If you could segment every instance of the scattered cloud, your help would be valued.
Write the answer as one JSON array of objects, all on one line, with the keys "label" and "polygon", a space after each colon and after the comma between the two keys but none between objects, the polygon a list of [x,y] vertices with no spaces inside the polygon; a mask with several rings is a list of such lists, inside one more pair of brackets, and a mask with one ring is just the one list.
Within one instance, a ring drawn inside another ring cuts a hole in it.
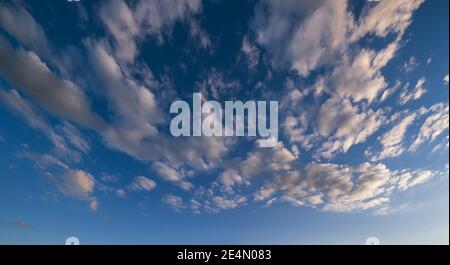
[{"label": "scattered cloud", "polygon": [[422,86],[424,85],[426,81],[425,77],[421,77],[417,82],[413,90],[412,91],[408,91],[406,86],[403,90],[400,95],[400,103],[403,105],[411,101],[417,100],[423,96],[426,92],[427,90]]},{"label": "scattered cloud", "polygon": [[430,114],[422,125],[420,129],[419,133],[409,149],[411,151],[416,151],[419,147],[421,145],[425,142],[429,141],[433,141],[437,137],[443,132],[448,129],[449,119],[449,108],[448,104],[440,103],[430,106],[429,110]]},{"label": "scattered cloud", "polygon": [[401,155],[405,150],[403,143],[407,130],[415,121],[417,118],[417,113],[412,113],[404,118],[396,125],[389,131],[379,138],[381,145],[383,146],[382,151],[375,156],[370,159],[375,160],[381,160],[390,157],[395,157]]},{"label": "scattered cloud", "polygon": [[167,204],[175,210],[179,212],[185,208],[185,206],[182,198],[178,196],[172,194],[168,194],[163,198],[163,202]]},{"label": "scattered cloud", "polygon": [[[156,182],[146,177],[142,176],[137,176],[133,181],[128,187],[128,190],[133,191],[148,191],[153,190],[156,186]],[[123,195],[123,192],[119,191],[118,192],[118,196]]]},{"label": "scattered cloud", "polygon": [[0,37],[0,70],[8,80],[19,87],[24,92],[36,100],[42,107],[55,114],[73,121],[87,127],[99,130],[105,126],[103,120],[96,114],[91,109],[88,98],[79,87],[69,80],[61,79],[54,74],[47,66],[34,52],[25,50],[21,48],[14,49],[3,37]]},{"label": "scattered cloud", "polygon": [[47,38],[43,29],[34,19],[28,12],[25,8],[19,5],[15,4],[10,4],[2,3],[0,6],[0,25],[3,29],[29,48],[31,48],[39,53],[44,55],[48,54],[50,50]]}]

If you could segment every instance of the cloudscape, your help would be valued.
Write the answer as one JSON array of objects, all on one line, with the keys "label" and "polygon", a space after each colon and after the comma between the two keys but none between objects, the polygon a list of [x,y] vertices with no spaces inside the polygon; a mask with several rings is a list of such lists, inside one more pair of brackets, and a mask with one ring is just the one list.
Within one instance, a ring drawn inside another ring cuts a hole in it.
[{"label": "cloudscape", "polygon": [[[0,2],[0,244],[62,244],[67,237],[76,236],[84,244],[364,244],[366,238],[375,237],[385,244],[449,244],[449,73],[449,2],[426,0],[367,1],[363,0],[209,1],[192,0],[24,1]],[[228,131],[226,102],[256,107],[228,121],[246,121],[244,130]],[[204,133],[208,126],[194,123],[207,119],[204,109],[215,108],[225,115],[209,115],[209,122],[222,126],[215,135]],[[173,102],[186,106],[185,122],[171,126],[179,113]],[[171,129],[186,126],[186,135],[174,135]],[[252,124],[252,118],[267,121],[268,125]],[[267,113],[262,110],[258,102],[267,103]],[[201,96],[198,112],[193,102]],[[271,133],[264,135],[261,125]],[[204,132],[195,136],[195,128]]]}]

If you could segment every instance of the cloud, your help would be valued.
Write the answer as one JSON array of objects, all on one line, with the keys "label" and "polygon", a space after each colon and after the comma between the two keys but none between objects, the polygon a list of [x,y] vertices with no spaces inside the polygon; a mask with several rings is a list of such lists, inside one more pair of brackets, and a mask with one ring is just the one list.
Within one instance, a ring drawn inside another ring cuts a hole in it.
[{"label": "cloud", "polygon": [[259,62],[259,58],[260,54],[258,49],[255,45],[250,42],[249,38],[246,34],[243,38],[241,48],[241,52],[245,55],[248,65],[249,68],[251,69],[255,68],[258,64]]},{"label": "cloud", "polygon": [[401,1],[381,1],[371,8],[370,9],[367,5],[364,11],[363,19],[359,21],[358,25],[352,35],[352,40],[359,39],[367,34],[371,33],[379,37],[385,37],[389,34],[394,33],[401,35],[403,35],[405,31],[412,21],[412,16],[414,11],[419,8],[424,1],[422,0],[403,0]]},{"label": "cloud", "polygon": [[[393,86],[384,90],[379,100],[380,103],[384,102],[384,101],[392,95],[400,88],[401,84],[401,82],[397,80]],[[408,83],[407,86],[409,85]]]},{"label": "cloud", "polygon": [[49,46],[46,35],[42,28],[34,19],[28,12],[25,8],[17,5],[10,5],[3,3],[0,6],[0,26],[7,32],[13,36],[24,45],[36,51],[41,54],[45,55],[49,53]]},{"label": "cloud", "polygon": [[417,82],[413,90],[412,91],[408,91],[406,86],[400,94],[400,103],[403,105],[409,102],[410,101],[418,100],[420,98],[426,93],[426,89],[423,86],[426,81],[425,77],[421,77]]},{"label": "cloud", "polygon": [[71,124],[67,122],[66,122],[60,127],[63,134],[68,141],[69,142],[76,148],[84,153],[88,153],[91,149],[90,145],[82,135],[80,131],[74,126]]},{"label": "cloud", "polygon": [[93,192],[95,183],[93,177],[88,173],[84,171],[80,170],[69,170],[62,176],[61,181],[58,185],[60,191],[66,195],[76,197],[83,198],[87,198]]},{"label": "cloud", "polygon": [[185,207],[184,203],[181,197],[172,194],[168,194],[163,198],[163,202],[167,204],[173,208],[175,210],[179,212],[180,211],[184,209]]},{"label": "cloud", "polygon": [[196,40],[198,47],[199,47],[206,50],[211,47],[211,40],[207,33],[201,26],[199,21],[194,19],[190,19],[189,22],[189,31],[190,37],[194,40]]},{"label": "cloud", "polygon": [[0,37],[0,72],[11,82],[34,99],[42,106],[51,112],[64,118],[67,118],[89,128],[99,130],[105,126],[103,120],[91,110],[89,102],[83,91],[71,81],[58,78],[34,52],[25,50],[21,48],[14,49],[4,38]]},{"label": "cloud", "polygon": [[98,202],[97,198],[93,197],[92,194],[94,190],[95,182],[94,178],[89,173],[82,170],[75,170],[69,169],[63,174],[57,177],[56,184],[60,192],[67,196],[82,200],[88,201],[90,209],[94,211],[98,210]]},{"label": "cloud", "polygon": [[432,141],[448,128],[449,120],[449,108],[448,104],[441,103],[437,103],[429,108],[430,115],[426,119],[420,128],[419,133],[410,147],[408,151],[416,151],[424,142],[428,141]]},{"label": "cloud", "polygon": [[0,101],[2,101],[14,111],[20,114],[24,117],[31,127],[40,131],[47,136],[50,142],[54,145],[56,153],[60,156],[77,162],[81,160],[81,154],[76,150],[72,149],[69,145],[70,142],[73,147],[85,153],[89,151],[89,146],[75,127],[67,122],[65,122],[63,126],[61,126],[55,130],[31,103],[26,98],[22,98],[16,90],[12,89],[8,91],[4,90],[0,90]]},{"label": "cloud", "polygon": [[444,84],[447,85],[449,84],[449,74],[446,74],[443,79]]},{"label": "cloud", "polygon": [[250,185],[248,184],[251,184],[238,174],[235,170],[231,169],[227,169],[219,175],[219,180],[223,185],[224,190],[227,192],[233,192],[233,186],[238,186],[244,184]]},{"label": "cloud", "polygon": [[[36,167],[50,179],[61,194],[84,201],[95,211],[100,203],[94,195],[96,190],[108,191],[122,198],[129,192],[153,190],[156,182],[144,176],[137,176],[130,185],[120,188],[111,188],[101,184],[88,172],[70,164],[60,153],[74,151],[82,155],[90,152],[91,146],[76,125],[94,129],[102,138],[107,147],[123,152],[141,162],[150,163],[155,173],[165,180],[184,190],[183,197],[172,194],[164,196],[162,201],[178,211],[189,208],[195,212],[233,209],[252,201],[264,206],[283,202],[315,208],[324,211],[345,212],[369,209],[384,213],[394,190],[403,190],[425,182],[435,175],[423,170],[396,171],[373,161],[398,156],[405,151],[404,141],[408,129],[420,116],[415,112],[405,111],[396,118],[388,118],[392,111],[391,107],[379,108],[378,104],[393,95],[402,86],[400,80],[390,85],[382,72],[403,45],[402,37],[421,1],[386,1],[364,5],[361,14],[356,17],[347,1],[270,1],[256,2],[255,16],[251,23],[252,30],[244,36],[238,48],[239,58],[245,58],[250,69],[268,65],[270,74],[256,88],[269,87],[280,71],[288,70],[280,106],[283,111],[283,135],[273,148],[246,147],[255,143],[250,139],[236,139],[212,137],[173,138],[165,130],[170,117],[164,111],[171,101],[186,95],[177,89],[169,66],[160,74],[147,65],[140,52],[140,46],[151,37],[161,45],[170,39],[175,25],[184,23],[189,38],[197,40],[198,48],[211,48],[211,40],[199,20],[203,5],[197,0],[174,1],[126,1],[116,0],[103,3],[95,11],[105,31],[83,38],[88,73],[78,79],[89,79],[89,85],[82,88],[100,87],[87,92],[66,77],[72,68],[54,70],[38,50],[49,46],[43,30],[24,9],[1,5],[0,25],[24,46],[35,51],[11,44],[0,36],[0,73],[20,90],[0,90],[0,99],[27,119],[31,126],[45,132],[58,151],[48,155],[20,154],[34,160]],[[226,71],[211,67],[195,81],[206,99],[234,98],[242,94],[242,88],[251,85],[233,77]],[[382,148],[379,154],[371,155],[372,162],[356,164],[339,163],[335,156],[348,152],[353,146],[367,141],[385,125],[398,122],[378,138]],[[409,150],[414,150],[425,141],[433,140],[448,127],[448,105],[433,108]],[[400,95],[405,103],[423,97],[425,78],[421,78],[412,91],[403,90]],[[64,120],[52,125],[33,105],[34,101]],[[90,106],[90,94],[100,98],[105,117],[98,116]],[[195,183],[191,178],[204,174],[216,174],[210,183]],[[404,71],[409,71],[418,64],[414,56],[405,63]],[[21,33],[27,25],[36,33],[26,36]],[[273,91],[261,91],[263,97],[277,96]],[[10,22],[20,18],[24,19],[16,25]],[[113,178],[101,178],[106,182]]]},{"label": "cloud", "polygon": [[197,22],[190,18],[195,14],[201,11],[201,2],[196,0],[186,0],[178,1],[174,0],[158,1],[138,1],[132,5],[128,5],[125,1],[119,0],[105,2],[101,7],[99,13],[100,18],[108,32],[113,37],[115,45],[114,49],[116,57],[122,62],[129,63],[133,62],[139,52],[138,45],[148,36],[156,37],[161,42],[163,42],[163,35],[170,35],[173,27],[177,21],[191,20],[191,36],[200,38],[201,44],[205,48],[209,46],[209,40],[205,32],[199,26]]},{"label": "cloud", "polygon": [[190,182],[184,180],[185,176],[184,172],[179,172],[175,169],[161,162],[154,162],[153,167],[158,174],[166,180],[174,183],[184,190],[190,190],[194,187],[193,186]]},{"label": "cloud", "polygon": [[290,169],[290,163],[295,160],[295,156],[287,149],[284,146],[280,141],[272,148],[258,148],[253,152],[247,155],[247,158],[240,163],[240,174],[244,177],[248,179],[266,176],[271,174],[271,172],[284,169]]},{"label": "cloud", "polygon": [[390,157],[395,157],[401,155],[405,150],[403,144],[404,138],[408,128],[412,125],[417,118],[417,113],[412,113],[404,118],[396,125],[389,131],[384,134],[379,140],[383,147],[382,151],[378,154],[370,159],[375,160],[381,160]]},{"label": "cloud", "polygon": [[[156,186],[156,182],[146,177],[142,176],[137,176],[133,181],[128,187],[129,190],[132,191],[148,191],[153,190]],[[122,194],[122,192],[119,192],[119,194]]]},{"label": "cloud", "polygon": [[80,169],[72,168],[52,155],[44,154],[39,154],[28,152],[19,152],[18,156],[30,159],[49,181],[54,184],[58,191],[65,196],[79,200],[88,202],[89,208],[95,212],[98,208],[98,200],[94,195],[96,180],[90,173]]},{"label": "cloud", "polygon": [[124,1],[117,0],[105,2],[102,6],[99,13],[101,21],[102,21],[109,32],[113,37],[117,46],[116,47],[116,51],[117,57],[125,61],[130,62],[134,60],[138,51],[136,46],[135,39],[140,34],[140,30],[139,26],[135,20],[133,12]]},{"label": "cloud", "polygon": [[236,199],[231,199],[220,196],[214,196],[213,199],[213,201],[218,208],[223,209],[232,209],[237,207],[237,206],[246,202],[246,198],[244,197],[240,197]]},{"label": "cloud", "polygon": [[429,170],[418,170],[414,171],[405,171],[400,174],[398,184],[398,188],[401,190],[406,190],[419,184],[425,183],[426,182],[431,178],[437,174],[436,172]]},{"label": "cloud", "polygon": [[359,110],[357,106],[352,105],[348,99],[340,100],[336,98],[331,98],[323,104],[319,113],[317,125],[317,129],[319,134],[324,137],[329,137],[327,141],[314,153],[316,157],[332,158],[338,153],[346,153],[352,145],[358,144],[363,142],[380,128],[385,118],[381,109],[374,111],[370,109],[366,110]]},{"label": "cloud", "polygon": [[219,100],[225,98],[236,97],[240,90],[241,86],[240,82],[238,80],[234,80],[226,77],[224,73],[214,68],[208,72],[206,79],[201,82],[198,82],[197,86],[198,85],[202,94],[202,97],[212,99]]}]

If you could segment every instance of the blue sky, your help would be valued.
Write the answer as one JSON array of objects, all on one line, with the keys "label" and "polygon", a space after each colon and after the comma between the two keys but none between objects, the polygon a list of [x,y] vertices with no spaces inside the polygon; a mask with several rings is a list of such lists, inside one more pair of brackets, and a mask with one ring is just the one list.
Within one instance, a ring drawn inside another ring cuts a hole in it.
[{"label": "blue sky", "polygon": [[[87,1],[71,2],[61,1],[2,1],[0,8],[0,244],[62,244],[68,236],[78,236],[82,244],[228,244],[249,243],[272,244],[363,244],[367,237],[376,236],[384,244],[449,244],[448,93],[448,1],[407,0],[403,1],[196,1]],[[258,148],[256,137],[174,137],[169,133],[171,103],[176,100],[191,102],[193,92],[200,92],[206,100],[275,100],[279,102],[279,137],[273,148]]]}]

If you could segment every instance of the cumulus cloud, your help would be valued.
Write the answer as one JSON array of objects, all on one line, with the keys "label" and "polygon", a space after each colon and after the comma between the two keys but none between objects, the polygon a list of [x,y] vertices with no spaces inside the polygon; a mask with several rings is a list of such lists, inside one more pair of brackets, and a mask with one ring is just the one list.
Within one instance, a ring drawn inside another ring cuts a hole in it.
[{"label": "cumulus cloud", "polygon": [[[102,6],[99,13],[100,18],[108,32],[114,38],[115,44],[115,53],[118,59],[127,63],[132,62],[136,57],[138,53],[138,45],[148,36],[156,37],[161,42],[163,42],[163,35],[170,35],[173,27],[176,22],[186,20],[201,11],[201,2],[197,0],[188,0],[178,1],[174,0],[162,1],[139,1],[129,6],[125,1],[119,0],[105,2]],[[191,36],[198,37],[205,48],[209,46],[209,39],[204,31],[199,27],[198,23],[190,19]]]},{"label": "cumulus cloud", "polygon": [[174,210],[179,211],[183,210],[185,207],[183,200],[181,197],[172,194],[168,194],[163,198],[163,202],[167,204],[174,209]]},{"label": "cumulus cloud", "polygon": [[[379,101],[381,103],[383,102],[392,95],[400,88],[401,84],[401,82],[397,80],[394,85],[384,90],[381,95]],[[409,85],[408,83],[407,85]]]},{"label": "cumulus cloud", "polygon": [[20,152],[18,156],[30,159],[49,181],[53,183],[59,192],[64,195],[79,200],[86,201],[88,204],[90,209],[94,211],[98,210],[98,200],[93,194],[95,190],[96,182],[95,178],[90,173],[80,169],[72,168],[70,166],[51,155],[45,154],[37,154],[29,152]]},{"label": "cumulus cloud", "polygon": [[[146,177],[142,176],[137,176],[133,181],[128,187],[128,190],[133,191],[148,191],[153,190],[156,186],[156,182]],[[123,194],[120,191],[118,195],[120,196]]]},{"label": "cumulus cloud", "polygon": [[401,190],[405,190],[417,185],[420,184],[427,182],[428,180],[437,174],[436,172],[429,170],[416,170],[414,171],[403,171],[398,178],[399,178],[398,183],[398,188]]},{"label": "cumulus cloud", "polygon": [[443,79],[444,84],[448,85],[449,83],[449,74],[446,74]]},{"label": "cumulus cloud", "polygon": [[352,35],[352,39],[358,39],[370,33],[374,34],[379,37],[385,37],[389,34],[394,33],[401,35],[403,34],[412,21],[412,16],[414,11],[419,8],[424,1],[422,0],[403,0],[401,1],[381,1],[374,6],[370,8],[366,6],[362,20],[358,22],[358,24]]},{"label": "cumulus cloud", "polygon": [[246,202],[246,198],[244,197],[240,197],[236,199],[230,199],[220,196],[214,196],[213,199],[213,201],[218,208],[223,209],[232,209],[245,202]]},{"label": "cumulus cloud", "polygon": [[220,174],[219,179],[219,180],[223,185],[224,190],[228,192],[233,192],[233,186],[238,186],[244,184],[250,184],[249,181],[244,180],[244,178],[239,175],[235,170],[231,169],[226,170]]},{"label": "cumulus cloud", "polygon": [[337,65],[332,74],[332,78],[336,92],[340,97],[351,97],[357,102],[365,99],[369,102],[371,102],[388,86],[383,76],[380,71],[394,56],[398,48],[398,42],[393,42],[384,49],[380,51],[376,51],[367,49],[363,49],[350,59],[344,57],[344,63]]},{"label": "cumulus cloud", "polygon": [[370,163],[366,162],[358,165],[343,165],[328,163],[311,163],[304,166],[294,165],[287,171],[274,171],[270,180],[263,187],[254,193],[254,201],[270,203],[277,201],[284,201],[296,206],[311,206],[324,211],[343,212],[372,209],[377,210],[383,207],[388,207],[391,194],[394,190],[405,190],[415,185],[424,183],[437,174],[437,172],[425,170],[404,170],[400,172],[391,170],[381,163]]},{"label": "cumulus cloud", "polygon": [[[402,67],[402,70],[406,72],[407,73],[412,71],[417,67],[420,65],[416,58],[417,57],[411,56],[408,61],[406,61]],[[431,60],[430,58],[429,60]],[[428,64],[428,61],[427,62]]]},{"label": "cumulus cloud", "polygon": [[[282,4],[277,1],[267,1],[257,7],[256,14],[257,14],[253,24],[255,29],[258,43],[270,50],[278,60],[290,63],[292,68],[297,71],[300,76],[307,76],[310,71],[334,59],[336,52],[343,48],[346,38],[349,14],[346,11],[347,5],[346,1],[304,1],[300,3],[296,1],[284,1]],[[291,18],[301,20],[300,24]],[[310,15],[306,15],[306,10],[310,10]]]},{"label": "cumulus cloud", "polygon": [[184,172],[179,172],[175,169],[161,162],[155,162],[153,166],[155,170],[162,178],[166,180],[174,183],[184,190],[189,190],[193,188],[193,185],[189,182],[183,179],[187,176]]},{"label": "cumulus cloud", "polygon": [[273,148],[259,148],[249,154],[246,159],[241,162],[240,167],[240,172],[244,177],[249,178],[254,178],[258,177],[265,176],[276,170],[289,169],[291,163],[295,160],[295,156],[279,141]]}]

